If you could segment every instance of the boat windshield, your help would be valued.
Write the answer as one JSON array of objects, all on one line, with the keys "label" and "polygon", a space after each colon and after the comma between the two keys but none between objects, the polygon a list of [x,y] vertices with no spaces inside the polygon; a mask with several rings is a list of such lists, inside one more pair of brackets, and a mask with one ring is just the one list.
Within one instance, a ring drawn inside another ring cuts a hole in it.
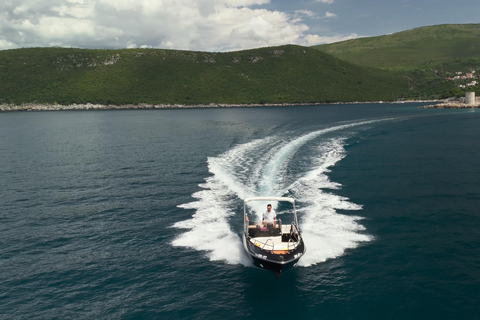
[{"label": "boat windshield", "polygon": [[292,200],[292,202],[288,201],[278,201],[274,199],[283,199],[281,198],[271,198],[271,201],[267,198],[259,198],[259,200],[250,200],[245,202],[245,218],[249,223],[250,225],[255,224],[261,224],[263,219],[264,214],[267,210],[267,205],[272,205],[272,211],[277,219],[281,220],[283,224],[296,224],[297,221],[293,199],[287,198]]}]

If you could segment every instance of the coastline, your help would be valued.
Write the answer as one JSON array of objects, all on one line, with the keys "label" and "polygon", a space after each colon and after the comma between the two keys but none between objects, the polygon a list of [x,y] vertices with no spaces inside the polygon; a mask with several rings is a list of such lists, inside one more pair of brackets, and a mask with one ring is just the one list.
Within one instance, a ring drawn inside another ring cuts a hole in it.
[{"label": "coastline", "polygon": [[443,102],[445,103],[441,103],[432,105],[428,105],[420,107],[418,108],[431,109],[454,109],[473,108],[480,108],[480,104],[469,104],[458,102]]},{"label": "coastline", "polygon": [[[204,108],[217,108],[240,107],[249,107],[272,106],[282,106],[301,105],[299,104],[222,104],[219,103],[205,104],[185,105],[181,104],[136,104],[114,105],[92,104],[93,103],[64,105],[56,104],[40,104],[30,103],[28,104],[14,105],[4,104],[0,105],[0,112],[17,111],[61,111],[84,110],[129,110],[136,109],[140,110],[155,109],[181,109]],[[307,106],[311,104],[303,104]]]},{"label": "coastline", "polygon": [[136,104],[114,105],[91,104],[93,103],[64,105],[56,104],[42,104],[30,103],[18,105],[8,104],[0,104],[0,112],[25,111],[61,111],[84,110],[127,110],[136,109],[140,110],[149,109],[181,109],[204,108],[234,108],[267,107],[290,106],[330,105],[350,104],[397,103],[433,102],[437,100],[423,100],[419,101],[365,101],[343,102],[319,103],[282,103],[246,104],[213,103],[207,104],[196,104],[192,105],[174,104]]}]

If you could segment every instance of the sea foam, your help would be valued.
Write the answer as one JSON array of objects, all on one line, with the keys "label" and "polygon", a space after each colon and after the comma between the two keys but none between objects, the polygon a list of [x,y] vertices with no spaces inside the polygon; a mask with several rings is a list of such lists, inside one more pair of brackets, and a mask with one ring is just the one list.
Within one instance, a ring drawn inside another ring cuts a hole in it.
[{"label": "sea foam", "polygon": [[[341,188],[340,184],[329,180],[327,174],[332,166],[346,156],[344,145],[346,136],[352,133],[350,128],[362,126],[383,120],[371,120],[343,124],[310,132],[296,137],[290,133],[286,135],[272,136],[236,146],[217,157],[208,157],[207,162],[210,175],[200,186],[203,190],[193,194],[194,202],[179,205],[180,208],[196,210],[190,219],[173,224],[174,228],[187,229],[171,243],[175,246],[187,247],[205,252],[211,261],[223,261],[227,263],[250,265],[243,249],[240,230],[234,230],[232,220],[243,221],[243,211],[239,212],[238,207],[239,201],[251,196],[275,196],[292,195],[298,203],[299,222],[307,249],[305,256],[300,261],[299,266],[309,266],[343,255],[345,250],[355,248],[362,242],[369,241],[373,238],[365,233],[365,229],[360,223],[361,217],[341,214],[336,210],[362,210],[362,205],[353,203],[347,198],[334,194],[333,190]],[[311,152],[300,160],[307,164],[299,176],[292,177],[289,168],[296,165],[298,151],[307,146]],[[264,206],[254,208],[259,216]]]}]

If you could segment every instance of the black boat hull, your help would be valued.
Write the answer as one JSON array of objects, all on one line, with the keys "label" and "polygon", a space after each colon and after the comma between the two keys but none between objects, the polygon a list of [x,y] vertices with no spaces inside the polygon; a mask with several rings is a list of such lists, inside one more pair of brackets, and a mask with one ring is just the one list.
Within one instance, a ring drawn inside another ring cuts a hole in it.
[{"label": "black boat hull", "polygon": [[299,259],[296,259],[284,264],[280,264],[276,262],[265,260],[263,260],[259,258],[254,257],[250,255],[251,260],[254,266],[258,267],[263,269],[272,271],[276,273],[282,273],[282,272],[292,268],[296,265]]},{"label": "black boat hull", "polygon": [[273,253],[270,251],[261,249],[245,239],[244,236],[244,246],[247,254],[250,260],[254,266],[280,274],[284,271],[295,267],[299,260],[303,255],[305,251],[305,247],[302,240],[296,249],[282,254],[277,253]]}]

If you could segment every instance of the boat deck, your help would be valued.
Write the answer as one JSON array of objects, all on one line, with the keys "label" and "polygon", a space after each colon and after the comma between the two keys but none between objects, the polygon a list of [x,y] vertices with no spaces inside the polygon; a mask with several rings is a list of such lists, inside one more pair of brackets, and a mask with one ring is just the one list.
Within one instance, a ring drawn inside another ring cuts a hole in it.
[{"label": "boat deck", "polygon": [[[262,231],[258,233],[254,237],[250,237],[250,242],[259,247],[266,250],[277,251],[286,251],[294,249],[298,245],[298,241],[293,241],[290,237],[290,225],[283,225],[281,232],[278,230],[272,235],[267,231]],[[249,226],[249,228],[253,229],[257,226]]]}]

